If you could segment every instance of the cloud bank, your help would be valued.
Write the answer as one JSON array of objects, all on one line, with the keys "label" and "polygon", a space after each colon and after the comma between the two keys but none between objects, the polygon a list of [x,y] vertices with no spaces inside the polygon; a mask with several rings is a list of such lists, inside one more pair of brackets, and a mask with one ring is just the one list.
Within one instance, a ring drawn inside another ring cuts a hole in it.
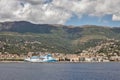
[{"label": "cloud bank", "polygon": [[80,19],[83,15],[94,16],[99,16],[97,17],[108,15],[112,15],[112,20],[115,21],[120,21],[120,0],[0,0],[0,22],[9,21],[29,21],[35,23],[46,24],[44,23],[51,24],[63,24],[73,16],[78,16]]}]

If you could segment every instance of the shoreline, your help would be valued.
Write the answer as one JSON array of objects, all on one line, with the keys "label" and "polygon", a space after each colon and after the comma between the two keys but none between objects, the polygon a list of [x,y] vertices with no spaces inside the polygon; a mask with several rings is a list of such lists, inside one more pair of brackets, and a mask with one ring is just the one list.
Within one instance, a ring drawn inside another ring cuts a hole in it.
[{"label": "shoreline", "polygon": [[120,61],[116,61],[104,62],[73,62],[65,61],[53,62],[32,62],[20,61],[0,61],[0,63],[53,63],[51,64],[60,63],[111,63],[118,62]]}]

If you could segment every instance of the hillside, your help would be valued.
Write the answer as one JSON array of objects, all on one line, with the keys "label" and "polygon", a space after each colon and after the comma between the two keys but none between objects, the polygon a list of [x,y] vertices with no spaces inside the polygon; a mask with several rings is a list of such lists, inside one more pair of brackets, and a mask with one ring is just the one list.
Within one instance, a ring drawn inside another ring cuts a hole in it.
[{"label": "hillside", "polygon": [[109,58],[113,56],[120,56],[120,40],[116,40],[112,39],[114,40],[107,39],[109,40],[104,40],[100,42],[97,46],[88,48],[88,49],[82,51],[83,54],[86,54],[84,53],[88,54],[99,55],[97,54],[107,56]]},{"label": "hillside", "polygon": [[68,53],[79,53],[86,49],[90,47],[93,47],[99,44],[102,40],[111,39],[120,40],[120,28],[114,28],[98,26],[91,25],[79,26],[78,27],[74,26],[68,26],[56,24],[55,25],[49,24],[33,24],[29,22],[21,21],[19,22],[8,22],[0,23],[0,52],[5,53],[5,52],[12,53],[18,53],[16,54],[22,53],[26,53],[32,51],[38,51],[47,52],[45,51],[51,52]]}]

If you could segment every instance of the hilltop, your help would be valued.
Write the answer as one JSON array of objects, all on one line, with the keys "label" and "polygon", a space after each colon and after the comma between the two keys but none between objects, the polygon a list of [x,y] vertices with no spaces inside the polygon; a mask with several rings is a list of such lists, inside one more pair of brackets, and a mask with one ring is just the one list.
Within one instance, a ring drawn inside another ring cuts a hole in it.
[{"label": "hilltop", "polygon": [[6,22],[0,23],[0,52],[4,53],[6,52],[11,53],[15,53],[19,54],[22,53],[26,53],[32,51],[52,52],[61,53],[81,53],[83,49],[84,50],[88,49],[88,48],[97,46],[101,41],[109,39],[120,40],[120,29],[119,27],[115,27],[111,28],[112,27],[98,26],[93,25],[77,26],[68,26],[56,24],[33,24],[29,22],[22,21],[18,21],[16,22]]}]

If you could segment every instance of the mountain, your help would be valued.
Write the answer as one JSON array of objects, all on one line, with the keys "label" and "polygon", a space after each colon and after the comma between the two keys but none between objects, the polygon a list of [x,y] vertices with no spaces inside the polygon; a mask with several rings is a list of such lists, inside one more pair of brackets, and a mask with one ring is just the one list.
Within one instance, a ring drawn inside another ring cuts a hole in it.
[{"label": "mountain", "polygon": [[21,21],[17,21],[15,22],[1,22],[0,25],[0,52],[5,53],[3,52],[16,53],[26,53],[32,51],[38,51],[47,52],[45,51],[51,52],[68,53],[78,53],[82,52],[82,50],[95,46],[101,41],[108,39],[111,39],[120,40],[120,28],[118,27],[112,27],[114,28],[109,27],[97,26],[93,25],[75,26],[68,26],[56,24],[34,24],[29,22]]}]

